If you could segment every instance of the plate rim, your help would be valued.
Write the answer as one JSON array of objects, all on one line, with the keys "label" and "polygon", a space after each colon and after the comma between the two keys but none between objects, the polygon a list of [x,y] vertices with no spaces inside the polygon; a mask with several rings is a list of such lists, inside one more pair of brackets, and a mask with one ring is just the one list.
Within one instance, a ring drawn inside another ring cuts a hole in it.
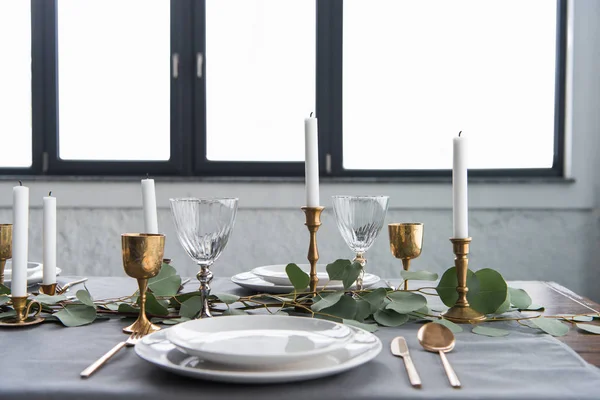
[{"label": "plate rim", "polygon": [[[328,325],[332,328],[337,326],[341,326],[347,329],[350,333],[345,339],[331,345],[326,348],[303,352],[298,361],[302,359],[311,357],[322,356],[339,349],[342,348],[354,339],[355,333],[353,329],[346,325],[326,320],[313,320],[317,322],[315,323]],[[183,339],[173,340],[178,328],[183,329],[184,325],[201,324],[202,319],[195,319],[178,324],[165,331],[165,336],[172,344],[181,349],[190,351],[198,354],[202,353],[208,356],[217,356],[230,357],[235,356],[235,353],[226,353],[200,350],[195,348],[191,348],[182,343]],[[296,321],[306,321],[306,317],[296,316],[270,315],[233,315],[239,319],[257,318],[266,319],[287,320],[292,319]],[[273,360],[272,364],[275,365],[279,363],[283,363],[287,359],[293,358],[293,355],[287,354],[282,354],[269,356],[251,355],[237,355],[244,359],[247,359],[259,357],[260,359],[269,358]],[[200,354],[195,356],[202,357]]]},{"label": "plate rim", "polygon": [[[136,355],[145,361],[163,370],[180,375],[197,379],[225,382],[252,384],[279,383],[314,379],[337,374],[350,370],[371,361],[379,355],[383,349],[383,345],[380,338],[371,333],[355,327],[350,328],[375,337],[375,344],[364,352],[350,358],[345,362],[332,366],[300,371],[296,370],[288,371],[242,371],[210,370],[199,368],[192,369],[187,367],[183,367],[172,363],[167,359],[168,352],[175,350],[180,351],[177,347],[166,339],[162,340],[169,342],[174,348],[161,354],[157,360],[142,354],[140,349],[144,346],[148,346],[141,341],[136,344],[134,348]],[[162,330],[148,335],[148,337],[166,332]]]},{"label": "plate rim", "polygon": [[[252,274],[251,271],[246,272],[241,272],[234,275],[230,278],[230,281],[237,285],[247,289],[258,290],[257,288],[262,288],[259,290],[265,290],[266,287],[268,291],[269,290],[279,290],[276,292],[269,292],[272,293],[277,293],[290,292],[294,291],[294,287],[290,285],[291,286],[278,285],[271,282],[265,280],[259,276],[253,274],[254,276],[258,279],[262,280],[266,284],[259,284],[245,283],[246,279],[239,279],[238,276],[244,274]],[[381,281],[381,277],[375,274],[365,273],[365,276],[372,276],[374,280],[373,282],[363,282],[364,285],[372,286],[376,284]],[[330,289],[338,286],[331,286]],[[341,288],[338,290],[342,290]]]}]

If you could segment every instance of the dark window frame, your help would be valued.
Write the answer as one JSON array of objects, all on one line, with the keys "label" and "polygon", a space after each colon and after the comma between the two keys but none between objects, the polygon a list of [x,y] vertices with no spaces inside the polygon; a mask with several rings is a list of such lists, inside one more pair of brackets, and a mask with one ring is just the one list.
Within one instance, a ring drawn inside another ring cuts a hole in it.
[{"label": "dark window frame", "polygon": [[[304,175],[304,162],[257,162],[211,161],[206,158],[206,78],[206,63],[210,61],[210,55],[205,53],[205,0],[171,0],[171,53],[179,56],[178,78],[174,78],[171,69],[171,157],[169,161],[121,161],[61,160],[58,155],[58,115],[57,0],[32,0],[32,166],[28,168],[1,168],[0,173],[8,175],[130,175],[197,176],[253,176],[292,177]],[[316,0],[316,90],[315,109],[319,122],[319,145],[320,175],[343,178],[434,177],[450,177],[451,170],[351,170],[343,168],[342,88],[343,48],[343,0]],[[552,169],[471,169],[469,175],[483,177],[564,177],[567,15],[567,0],[556,0],[558,11],[557,47],[555,96],[554,156]],[[203,55],[202,78],[196,76],[196,56],[199,52]]]}]

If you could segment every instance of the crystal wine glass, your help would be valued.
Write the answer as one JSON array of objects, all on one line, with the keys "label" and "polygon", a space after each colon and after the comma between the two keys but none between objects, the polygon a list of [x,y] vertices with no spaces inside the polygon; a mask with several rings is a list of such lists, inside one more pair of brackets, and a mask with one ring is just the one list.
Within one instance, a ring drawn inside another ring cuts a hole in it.
[{"label": "crystal wine glass", "polygon": [[177,198],[170,200],[171,211],[174,219],[177,233],[180,243],[187,253],[200,267],[197,277],[200,282],[200,289],[203,306],[199,318],[212,317],[208,305],[208,298],[210,294],[210,285],[213,275],[209,268],[219,257],[226,245],[234,225],[237,210],[238,198]]},{"label": "crystal wine glass", "polygon": [[356,252],[356,256],[353,261],[358,262],[362,265],[363,269],[356,282],[357,290],[362,290],[363,279],[366,262],[364,254],[373,244],[383,225],[387,210],[389,197],[387,196],[333,196],[332,199],[334,212],[338,228],[343,238],[352,251]]}]

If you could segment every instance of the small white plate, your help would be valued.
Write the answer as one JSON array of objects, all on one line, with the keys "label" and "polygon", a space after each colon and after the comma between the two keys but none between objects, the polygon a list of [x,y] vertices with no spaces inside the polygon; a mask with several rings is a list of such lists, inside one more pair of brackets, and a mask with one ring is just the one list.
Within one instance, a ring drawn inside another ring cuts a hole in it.
[{"label": "small white plate", "polygon": [[[27,285],[30,285],[40,283],[43,281],[43,264],[38,262],[28,262],[27,273]],[[12,274],[12,260],[7,260],[5,268],[5,275],[4,286],[10,286]],[[60,268],[56,268],[56,275],[58,276],[62,271]]]},{"label": "small white plate", "polygon": [[135,351],[138,356],[164,370],[192,378],[224,382],[254,384],[279,383],[307,380],[333,375],[343,372],[367,363],[377,356],[382,351],[382,343],[376,336],[360,329],[354,328],[354,341],[328,355],[315,357],[303,362],[268,368],[262,368],[258,365],[254,368],[226,366],[205,361],[198,357],[189,355],[179,350],[176,346],[166,339],[166,334],[170,328],[146,336],[136,344]]},{"label": "small white plate", "polygon": [[[264,280],[273,283],[277,285],[290,286],[290,282],[285,269],[288,264],[281,264],[277,265],[268,265],[255,268],[250,271]],[[326,264],[317,264],[317,276],[320,284],[323,285],[329,282],[329,276],[326,270]],[[297,264],[301,270],[308,274],[310,273],[310,264]],[[339,281],[331,281],[333,282],[340,283]]]},{"label": "small white plate", "polygon": [[167,331],[167,339],[187,354],[200,357],[204,360],[222,364],[252,367],[257,365],[270,366],[293,363],[330,353],[342,347],[353,339],[354,331],[346,325],[330,321],[303,317],[260,315],[242,315],[225,318],[211,318],[188,321],[177,325]]},{"label": "small white plate", "polygon": [[[290,285],[277,285],[271,282],[266,281],[260,277],[250,272],[245,272],[234,275],[231,279],[232,282],[244,288],[259,292],[278,294],[290,293],[295,289]],[[373,286],[380,281],[380,277],[376,275],[365,273],[363,280],[363,287],[366,288]],[[327,285],[327,289],[336,290],[344,290],[343,286],[341,282],[333,281]],[[317,289],[323,288],[324,284],[318,281]],[[351,288],[355,288],[354,284]]]}]

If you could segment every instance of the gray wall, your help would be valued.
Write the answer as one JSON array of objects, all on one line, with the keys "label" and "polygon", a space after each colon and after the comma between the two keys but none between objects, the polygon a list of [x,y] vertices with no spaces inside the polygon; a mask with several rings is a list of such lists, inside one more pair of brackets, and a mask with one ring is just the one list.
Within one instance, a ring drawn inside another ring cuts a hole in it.
[{"label": "gray wall", "polygon": [[[597,287],[600,277],[598,246],[600,242],[599,218],[588,211],[497,210],[472,212],[470,218],[470,232],[473,238],[471,264],[473,270],[488,267],[499,270],[507,279],[554,280],[576,291],[600,300]],[[68,274],[124,276],[120,255],[120,234],[141,225],[142,215],[140,209],[78,209],[60,209],[58,213],[60,228],[58,247],[59,266]],[[308,232],[304,226],[304,214],[299,210],[257,210],[241,209],[230,242],[213,269],[216,276],[226,276],[261,265],[292,262],[306,262]],[[425,241],[422,256],[413,262],[413,268],[441,272],[452,265],[453,256],[449,239],[452,231],[452,216],[449,210],[393,210],[387,215],[386,223],[400,221],[422,221],[425,225]],[[325,211],[322,219],[323,225],[318,234],[321,260],[325,262],[353,256],[338,232],[332,212]],[[401,263],[390,254],[387,233],[384,229],[367,255],[368,270],[387,277],[399,277]],[[198,270],[179,245],[169,211],[161,209],[158,223],[167,235],[166,254],[182,274],[192,276]],[[32,260],[41,260],[41,230],[42,214],[39,209],[31,212],[30,256]],[[10,213],[4,210],[0,215],[3,220],[10,217]]]},{"label": "gray wall", "polygon": [[[472,183],[469,189],[470,213],[470,232],[473,238],[471,264],[475,270],[486,267],[498,269],[509,279],[534,279],[555,281],[600,302],[600,156],[600,1],[578,0],[570,3],[570,33],[566,137],[567,143],[566,171],[571,182],[520,182]],[[216,276],[226,276],[264,264],[305,261],[308,243],[303,213],[299,209],[304,199],[303,186],[301,182],[231,182],[216,180],[170,182],[160,179],[157,183],[157,202],[160,208],[159,226],[167,235],[167,254],[184,275],[193,275],[196,269],[178,243],[168,209],[168,198],[186,196],[234,196],[240,198],[240,210],[231,240],[214,269]],[[120,258],[120,233],[142,230],[141,197],[139,180],[119,181],[40,180],[27,183],[31,190],[30,260],[41,260],[41,198],[51,189],[58,197],[59,263],[65,274],[124,276]],[[323,205],[330,207],[329,197],[334,194],[390,194],[390,210],[386,222],[421,221],[425,223],[425,244],[422,256],[414,262],[414,268],[441,272],[452,264],[452,252],[448,239],[451,234],[451,189],[449,183],[324,183],[321,187]],[[323,216],[323,225],[319,233],[319,247],[322,261],[353,257],[337,231],[329,208]],[[387,232],[383,231],[368,255],[368,270],[389,277],[399,277],[400,263],[391,256],[387,242]],[[0,221],[11,221],[11,182],[1,182],[0,187]]]}]

